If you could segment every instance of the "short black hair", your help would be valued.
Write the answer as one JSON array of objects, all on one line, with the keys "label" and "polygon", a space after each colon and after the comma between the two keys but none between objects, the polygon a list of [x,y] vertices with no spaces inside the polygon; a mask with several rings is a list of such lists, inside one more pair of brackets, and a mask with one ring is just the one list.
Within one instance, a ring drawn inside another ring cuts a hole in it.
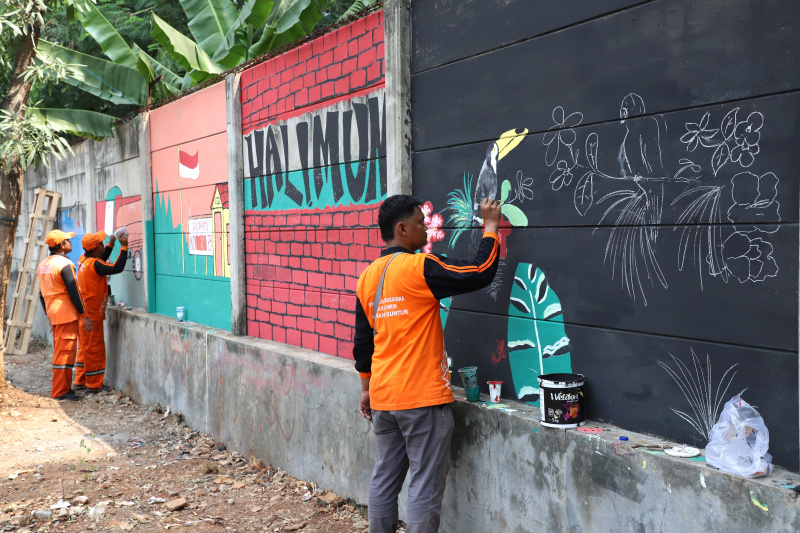
[{"label": "short black hair", "polygon": [[54,254],[59,252],[61,248],[61,243],[58,244],[54,246],[50,246],[48,247],[51,254]]},{"label": "short black hair", "polygon": [[394,238],[394,228],[397,222],[404,220],[413,215],[415,211],[422,203],[420,199],[414,196],[408,195],[393,195],[384,200],[379,209],[378,218],[378,224],[381,232],[381,236],[384,241],[388,241]]}]

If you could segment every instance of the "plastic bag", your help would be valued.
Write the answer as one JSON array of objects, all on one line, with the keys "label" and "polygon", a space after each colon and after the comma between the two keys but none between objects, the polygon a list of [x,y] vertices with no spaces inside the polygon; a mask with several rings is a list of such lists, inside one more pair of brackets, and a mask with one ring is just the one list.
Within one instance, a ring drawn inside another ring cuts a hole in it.
[{"label": "plastic bag", "polygon": [[710,440],[706,448],[706,460],[708,465],[732,474],[747,478],[757,477],[770,474],[773,470],[772,457],[767,451],[769,444],[769,432],[762,418],[756,410],[737,395],[725,404],[719,419],[710,431]]}]

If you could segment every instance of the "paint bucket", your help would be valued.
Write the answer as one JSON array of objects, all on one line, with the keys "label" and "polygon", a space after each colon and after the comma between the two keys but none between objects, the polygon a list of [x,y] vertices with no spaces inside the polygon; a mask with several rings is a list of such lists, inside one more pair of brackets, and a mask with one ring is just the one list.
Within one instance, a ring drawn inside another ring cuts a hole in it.
[{"label": "paint bucket", "polygon": [[584,399],[583,387],[585,382],[585,377],[579,374],[557,373],[538,376],[540,388],[540,418],[542,426],[561,428],[573,428],[585,425]]},{"label": "paint bucket", "polygon": [[472,366],[459,369],[458,371],[461,376],[466,395],[466,400],[472,402],[480,400],[480,394],[477,379],[477,367]]},{"label": "paint bucket", "polygon": [[489,388],[490,402],[496,403],[500,402],[501,389],[503,381],[488,381]]}]

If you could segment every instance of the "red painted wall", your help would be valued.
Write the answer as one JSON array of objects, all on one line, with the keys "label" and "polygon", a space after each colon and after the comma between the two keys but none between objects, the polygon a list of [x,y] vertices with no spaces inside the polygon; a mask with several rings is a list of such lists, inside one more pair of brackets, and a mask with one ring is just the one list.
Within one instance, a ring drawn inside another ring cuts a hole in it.
[{"label": "red painted wall", "polygon": [[243,72],[241,77],[243,134],[277,120],[284,120],[331,104],[332,102],[368,92],[384,85],[384,22],[383,11],[379,11]]},{"label": "red painted wall", "polygon": [[304,347],[330,354],[351,358],[356,282],[361,271],[379,255],[382,243],[375,224],[378,206],[360,206],[312,212],[300,211],[281,214],[247,214],[245,218],[246,229],[248,335]]},{"label": "red painted wall", "polygon": [[[299,346],[351,359],[356,285],[360,272],[379,255],[382,244],[377,226],[378,203],[367,205],[352,205],[318,209],[296,209],[288,211],[245,211],[245,224],[248,335]],[[325,108],[341,101],[368,94],[384,87],[383,11],[379,11],[242,73],[242,97],[243,135],[273,123]]]}]

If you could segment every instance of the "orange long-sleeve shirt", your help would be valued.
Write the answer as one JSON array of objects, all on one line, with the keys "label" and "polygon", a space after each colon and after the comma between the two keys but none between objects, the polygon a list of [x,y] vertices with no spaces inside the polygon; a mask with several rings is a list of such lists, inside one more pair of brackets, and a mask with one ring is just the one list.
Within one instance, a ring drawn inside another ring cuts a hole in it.
[{"label": "orange long-sleeve shirt", "polygon": [[[360,275],[357,287],[356,326],[353,352],[357,369],[362,377],[370,377],[370,401],[372,409],[385,411],[410,409],[448,403],[454,400],[447,374],[448,366],[444,349],[444,338],[439,312],[439,299],[480,289],[490,284],[494,278],[499,260],[499,245],[497,235],[486,232],[481,242],[475,259],[471,261],[457,260],[431,254],[414,254],[400,247],[389,248]],[[392,261],[386,271],[381,299],[374,325],[372,308],[378,284],[386,263],[395,252],[403,252]]]}]

